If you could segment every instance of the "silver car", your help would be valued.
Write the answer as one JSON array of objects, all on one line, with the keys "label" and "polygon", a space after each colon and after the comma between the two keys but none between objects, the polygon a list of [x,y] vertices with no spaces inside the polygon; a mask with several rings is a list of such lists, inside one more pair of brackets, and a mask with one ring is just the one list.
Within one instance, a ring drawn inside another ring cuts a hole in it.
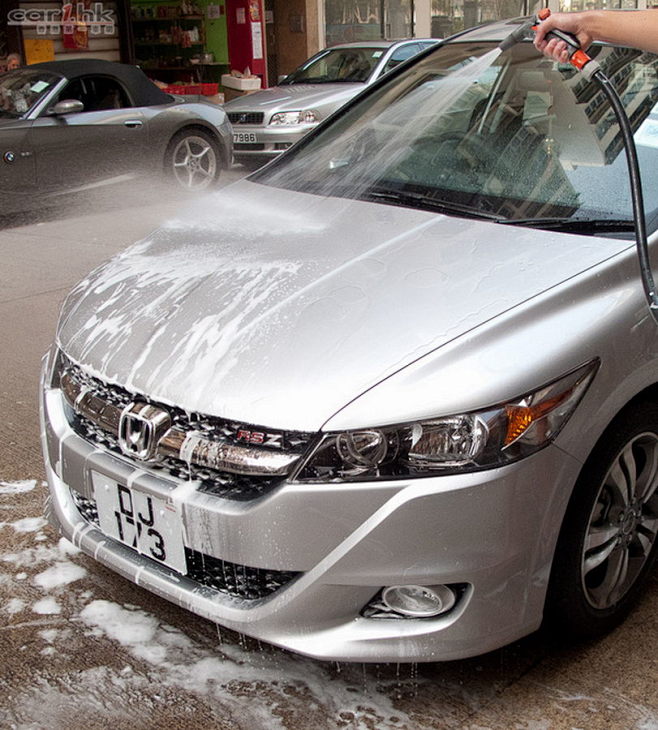
[{"label": "silver car", "polygon": [[372,41],[337,45],[319,52],[282,80],[278,86],[235,99],[227,103],[224,107],[234,128],[234,152],[236,161],[256,167],[272,159],[291,146],[332,113],[397,65],[437,43],[437,39],[410,39],[398,41]]},{"label": "silver car", "polygon": [[122,180],[127,175],[151,173],[162,176],[163,172],[185,189],[196,191],[212,186],[220,175],[232,162],[232,130],[223,110],[211,104],[168,94],[156,87],[138,67],[96,59],[73,59],[31,65],[0,76],[0,213],[7,213],[62,200],[74,191]]},{"label": "silver car", "polygon": [[[52,521],[81,550],[143,587],[219,624],[306,655],[341,661],[449,660],[486,652],[535,631],[545,619],[580,637],[608,631],[630,611],[655,561],[658,525],[658,334],[640,285],[626,167],[616,121],[604,97],[579,74],[539,55],[529,41],[497,55],[497,43],[515,25],[499,24],[468,32],[397,71],[279,159],[94,271],[68,297],[43,371],[42,428]],[[652,248],[658,236],[658,129],[651,113],[657,101],[657,57],[603,44],[593,49],[601,66],[620,86],[637,135]]]}]

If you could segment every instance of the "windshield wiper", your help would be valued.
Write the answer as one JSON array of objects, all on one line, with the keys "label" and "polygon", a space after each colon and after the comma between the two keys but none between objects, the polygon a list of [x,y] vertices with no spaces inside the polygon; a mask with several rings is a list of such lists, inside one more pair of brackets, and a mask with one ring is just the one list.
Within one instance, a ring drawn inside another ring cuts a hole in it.
[{"label": "windshield wiper", "polygon": [[595,235],[601,233],[634,232],[635,226],[633,220],[626,219],[584,218],[556,217],[509,219],[498,219],[499,224],[533,228],[540,228],[548,230],[556,230],[562,232],[571,232],[589,235]]},{"label": "windshield wiper", "polygon": [[501,221],[498,215],[490,213],[462,204],[436,198],[431,195],[422,193],[379,188],[371,188],[358,195],[359,199],[377,202],[379,201],[405,207],[412,207],[446,214],[450,214],[460,217],[497,221]]}]

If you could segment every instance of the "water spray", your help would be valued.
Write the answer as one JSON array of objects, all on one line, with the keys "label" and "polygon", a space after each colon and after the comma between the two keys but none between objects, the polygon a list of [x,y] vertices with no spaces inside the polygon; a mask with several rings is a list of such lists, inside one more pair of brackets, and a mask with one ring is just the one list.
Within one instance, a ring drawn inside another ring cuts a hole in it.
[{"label": "water spray", "polygon": [[[620,98],[616,90],[597,62],[583,50],[575,35],[556,29],[546,34],[546,40],[556,39],[567,44],[568,62],[584,75],[587,80],[596,83],[607,97],[617,118],[622,135],[627,158],[635,227],[636,241],[642,284],[652,317],[658,324],[658,297],[650,262],[645,221],[644,205],[637,154],[631,125]],[[500,43],[499,48],[503,51],[524,40],[539,24],[550,16],[550,10],[545,8],[521,25]]]}]

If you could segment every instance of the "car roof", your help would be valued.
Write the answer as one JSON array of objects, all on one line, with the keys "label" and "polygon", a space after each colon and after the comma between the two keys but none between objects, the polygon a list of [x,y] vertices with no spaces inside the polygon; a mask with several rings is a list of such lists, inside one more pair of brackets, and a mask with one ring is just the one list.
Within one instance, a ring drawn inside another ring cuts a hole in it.
[{"label": "car roof", "polygon": [[468,29],[445,39],[451,42],[457,42],[461,39],[471,41],[475,40],[490,41],[500,41],[516,29],[520,25],[530,19],[531,16],[525,16],[499,21],[495,21]]},{"label": "car roof", "polygon": [[104,60],[91,58],[92,59],[75,59],[46,62],[30,65],[28,69],[43,69],[57,74],[70,80],[91,75],[97,75],[114,77],[127,89],[132,100],[136,106],[151,106],[171,103],[172,97],[164,92],[152,83],[138,67]]},{"label": "car roof", "polygon": [[389,48],[397,44],[418,42],[425,43],[438,43],[441,39],[429,38],[403,38],[405,39],[385,40],[367,40],[356,42],[342,43],[327,47],[325,50],[341,49],[346,48],[362,48],[366,47],[385,48]]}]

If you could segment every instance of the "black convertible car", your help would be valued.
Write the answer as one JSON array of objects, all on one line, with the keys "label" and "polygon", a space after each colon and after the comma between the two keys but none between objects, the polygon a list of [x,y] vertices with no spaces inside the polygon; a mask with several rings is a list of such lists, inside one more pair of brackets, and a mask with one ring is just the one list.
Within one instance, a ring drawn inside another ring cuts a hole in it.
[{"label": "black convertible car", "polygon": [[193,101],[162,92],[136,67],[94,59],[59,61],[32,65],[0,76],[0,214],[34,206],[35,194],[41,200],[93,184],[140,172],[164,172],[183,187],[194,190],[208,188],[232,161],[232,139],[230,123],[222,109],[209,103]]}]

